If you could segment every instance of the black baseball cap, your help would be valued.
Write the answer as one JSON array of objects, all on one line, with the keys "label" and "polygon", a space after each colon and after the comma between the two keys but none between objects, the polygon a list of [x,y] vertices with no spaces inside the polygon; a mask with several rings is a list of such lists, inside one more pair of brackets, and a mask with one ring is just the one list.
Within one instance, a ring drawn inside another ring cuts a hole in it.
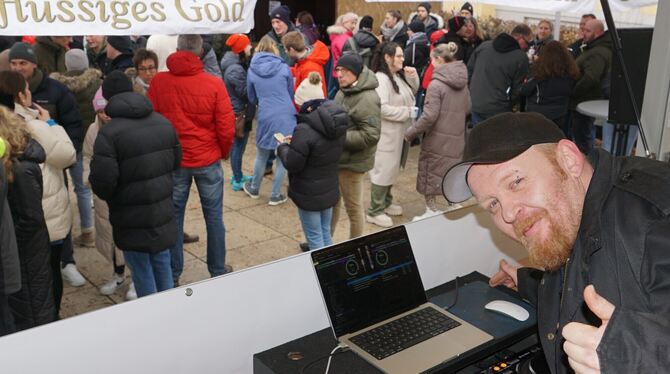
[{"label": "black baseball cap", "polygon": [[467,140],[462,161],[449,169],[443,179],[442,188],[445,198],[452,203],[460,203],[472,197],[472,193],[467,183],[467,175],[470,168],[473,164],[495,164],[507,161],[521,154],[535,144],[555,143],[565,138],[563,133],[554,122],[538,113],[502,113],[479,123],[470,133]]}]

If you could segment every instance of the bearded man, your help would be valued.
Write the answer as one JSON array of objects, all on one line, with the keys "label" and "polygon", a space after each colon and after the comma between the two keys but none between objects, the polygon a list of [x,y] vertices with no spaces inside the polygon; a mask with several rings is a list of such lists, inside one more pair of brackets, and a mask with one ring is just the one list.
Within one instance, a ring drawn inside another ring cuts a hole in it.
[{"label": "bearded man", "polygon": [[517,268],[501,260],[500,271],[490,279],[491,286],[504,285],[518,290],[524,298],[537,306],[539,335],[546,360],[552,373],[647,373],[667,371],[670,349],[670,188],[670,164],[635,157],[614,158],[604,151],[595,150],[585,157],[573,142],[563,139],[563,134],[551,121],[536,113],[504,113],[484,121],[471,132],[464,154],[464,161],[450,169],[444,177],[443,192],[450,202],[461,202],[474,195],[479,204],[488,211],[499,229],[526,247],[534,264],[543,269]]}]

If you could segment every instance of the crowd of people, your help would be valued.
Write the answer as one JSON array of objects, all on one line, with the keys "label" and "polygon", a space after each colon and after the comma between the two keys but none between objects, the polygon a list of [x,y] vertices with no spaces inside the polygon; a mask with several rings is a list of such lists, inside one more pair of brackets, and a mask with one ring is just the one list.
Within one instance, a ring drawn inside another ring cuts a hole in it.
[{"label": "crowd of people", "polygon": [[[273,173],[269,206],[295,202],[306,239],[300,249],[307,251],[329,245],[342,209],[349,219],[351,238],[363,235],[365,222],[388,228],[404,210],[391,193],[412,144],[421,143],[416,188],[425,197],[426,211],[418,219],[438,214],[443,173],[462,159],[467,129],[496,114],[513,111],[539,112],[551,120],[587,154],[593,147],[593,120],[574,110],[580,101],[603,98],[610,66],[610,41],[600,20],[585,14],[580,25],[582,38],[569,48],[552,39],[553,24],[545,19],[538,24],[536,37],[525,23],[490,40],[478,26],[471,3],[446,20],[431,11],[430,3],[424,2],[404,21],[400,11],[388,10],[380,27],[370,15],[342,14],[328,30],[328,35],[319,35],[313,16],[304,11],[293,15],[286,5],[271,10],[271,30],[256,43],[243,33],[225,36],[225,50],[214,49],[210,35],[84,36],[3,37],[0,64],[0,136],[6,144],[2,190],[7,202],[2,207],[0,285],[1,335],[58,319],[64,280],[75,287],[86,283],[73,258],[74,245],[96,247],[110,262],[111,278],[99,290],[107,296],[130,283],[125,297],[132,299],[177,286],[184,267],[183,245],[200,239],[183,231],[185,209],[193,181],[197,187],[207,231],[207,267],[212,277],[234,271],[226,262],[226,239],[223,219],[224,159],[231,161],[230,188],[258,200],[264,175]],[[256,155],[252,173],[245,175],[241,163],[254,126]],[[68,184],[73,184],[80,220],[80,235],[74,238]],[[371,180],[369,200],[363,197],[367,174]],[[281,191],[288,173],[288,192]],[[126,264],[133,282],[127,282]]]}]

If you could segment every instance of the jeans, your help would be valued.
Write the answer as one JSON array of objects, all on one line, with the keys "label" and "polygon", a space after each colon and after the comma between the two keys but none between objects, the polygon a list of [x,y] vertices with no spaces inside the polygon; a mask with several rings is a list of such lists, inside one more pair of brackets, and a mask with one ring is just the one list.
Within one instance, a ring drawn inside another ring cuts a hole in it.
[{"label": "jeans", "polygon": [[70,175],[73,181],[79,211],[80,221],[80,227],[83,229],[93,229],[92,206],[92,194],[91,189],[84,184],[83,177],[83,155],[80,151],[76,156],[76,162],[70,169]]},{"label": "jeans", "polygon": [[481,113],[472,112],[471,115],[471,123],[473,127],[480,123],[481,122],[491,117],[490,115],[486,115]]},{"label": "jeans", "polygon": [[246,147],[249,136],[249,132],[245,132],[244,137],[242,138],[235,137],[232,148],[230,154],[230,162],[233,175],[233,181],[240,182],[243,176],[242,165],[242,160]]},{"label": "jeans", "polygon": [[333,209],[329,208],[321,211],[309,211],[298,208],[299,217],[301,222],[302,228],[310,249],[313,250],[332,245],[332,240],[330,230]]},{"label": "jeans", "polygon": [[594,118],[582,114],[576,111],[570,111],[571,121],[570,119],[571,130],[574,137],[574,140],[581,152],[588,155],[593,148],[594,142]]},{"label": "jeans", "polygon": [[197,168],[181,168],[173,172],[174,183],[173,200],[177,230],[177,240],[175,246],[170,249],[173,279],[178,281],[183,269],[183,227],[185,210],[189,195],[192,180],[194,179],[199,194],[207,231],[207,264],[209,273],[213,277],[225,274],[225,258],[226,254],[225,239],[225,229],[223,221],[223,172],[220,162],[216,162],[208,166]]},{"label": "jeans", "polygon": [[[340,169],[338,173],[340,191],[341,195],[341,199],[344,203],[345,208],[350,222],[350,238],[352,239],[363,235],[365,226],[365,217],[364,198],[363,194],[365,177],[366,173],[361,173],[345,169]],[[335,228],[340,216],[340,201],[333,207],[333,216],[331,224],[331,237],[335,232]]]},{"label": "jeans", "polygon": [[[601,148],[609,152],[614,155],[617,155],[617,149],[611,149],[614,145],[614,141],[615,135],[616,125],[609,122],[604,122],[602,130],[603,130],[602,137],[602,144]],[[625,140],[626,143],[625,148],[625,154],[619,156],[630,155],[632,150],[632,149],[635,144],[639,130],[637,126],[633,125],[629,125],[628,128],[627,138]]]},{"label": "jeans", "polygon": [[[254,169],[253,179],[251,183],[251,189],[257,193],[260,189],[260,185],[265,171],[266,165],[270,155],[274,153],[274,150],[270,150],[262,149],[257,147],[257,151]],[[271,198],[277,198],[281,193],[281,187],[286,171],[279,159],[277,159],[275,172],[273,178]]]},{"label": "jeans", "polygon": [[138,297],[141,297],[169,289],[173,287],[173,280],[170,262],[171,260],[170,251],[167,249],[154,254],[132,251],[125,251],[124,256],[127,264],[130,268],[133,280]]}]

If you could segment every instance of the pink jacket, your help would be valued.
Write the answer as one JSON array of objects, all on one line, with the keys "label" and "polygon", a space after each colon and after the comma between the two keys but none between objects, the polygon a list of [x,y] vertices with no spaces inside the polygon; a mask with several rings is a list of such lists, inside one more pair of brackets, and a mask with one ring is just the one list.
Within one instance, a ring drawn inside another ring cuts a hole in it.
[{"label": "pink jacket", "polygon": [[347,40],[353,36],[352,31],[348,31],[342,26],[337,25],[333,25],[328,27],[327,31],[329,35],[331,43],[331,52],[333,60],[332,67],[333,67],[332,74],[333,77],[336,77],[335,68],[339,59],[342,54],[343,48]]}]

